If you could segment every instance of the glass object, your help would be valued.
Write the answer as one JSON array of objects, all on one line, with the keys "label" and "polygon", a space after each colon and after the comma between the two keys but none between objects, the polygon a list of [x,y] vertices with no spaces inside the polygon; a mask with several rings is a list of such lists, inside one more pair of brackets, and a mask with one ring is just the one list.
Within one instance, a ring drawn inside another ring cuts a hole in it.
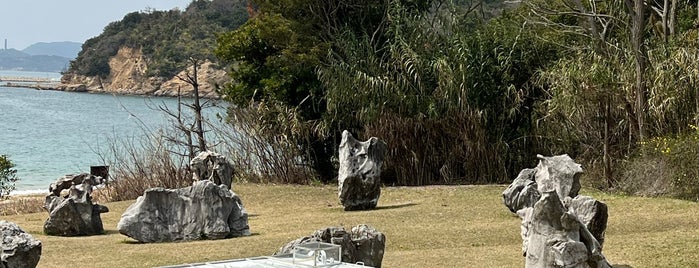
[{"label": "glass object", "polygon": [[293,263],[313,267],[322,267],[340,264],[341,262],[341,247],[337,245],[319,242],[312,242],[296,246],[293,252]]}]

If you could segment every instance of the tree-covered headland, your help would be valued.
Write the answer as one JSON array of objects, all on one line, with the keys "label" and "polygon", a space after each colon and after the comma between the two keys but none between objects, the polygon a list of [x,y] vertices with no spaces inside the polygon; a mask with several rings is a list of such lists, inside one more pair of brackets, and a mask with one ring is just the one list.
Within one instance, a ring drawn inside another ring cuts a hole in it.
[{"label": "tree-covered headland", "polygon": [[98,76],[105,77],[110,74],[109,59],[117,54],[121,47],[140,48],[148,62],[148,76],[156,77],[172,78],[186,67],[191,56],[201,60],[214,60],[213,50],[215,46],[216,34],[225,31],[234,29],[241,25],[248,19],[247,4],[246,0],[195,0],[184,10],[175,9],[167,11],[154,10],[150,9],[127,14],[119,21],[113,22],[106,26],[100,35],[87,40],[77,58],[71,62],[68,72],[86,76]]}]

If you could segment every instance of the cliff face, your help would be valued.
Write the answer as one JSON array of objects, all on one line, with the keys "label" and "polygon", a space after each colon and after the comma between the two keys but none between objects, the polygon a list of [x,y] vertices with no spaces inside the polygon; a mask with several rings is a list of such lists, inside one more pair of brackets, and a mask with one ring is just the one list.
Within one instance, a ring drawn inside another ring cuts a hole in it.
[{"label": "cliff face", "polygon": [[[182,96],[192,96],[193,87],[177,77],[168,79],[160,78],[149,78],[145,76],[149,66],[140,49],[122,47],[115,56],[109,60],[110,72],[109,76],[105,78],[93,77],[71,74],[65,74],[61,80],[61,84],[57,89],[68,91],[80,91],[122,94],[154,95],[159,96],[177,96],[178,90]],[[198,69],[198,77],[200,96],[207,98],[219,98],[214,89],[224,84],[228,80],[225,71],[217,69],[214,63],[204,62]],[[188,70],[184,70],[177,75],[184,78],[187,73],[194,73],[191,65]]]}]

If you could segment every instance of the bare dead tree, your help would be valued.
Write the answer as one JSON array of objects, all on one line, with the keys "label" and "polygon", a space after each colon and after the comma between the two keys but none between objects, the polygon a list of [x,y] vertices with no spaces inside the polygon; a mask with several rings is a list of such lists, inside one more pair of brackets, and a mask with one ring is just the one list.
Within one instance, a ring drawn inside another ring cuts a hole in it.
[{"label": "bare dead tree", "polygon": [[[175,76],[180,80],[192,86],[193,90],[192,92],[193,104],[188,104],[182,99],[181,88],[178,87],[178,94],[177,109],[175,110],[163,105],[159,105],[158,109],[170,117],[173,127],[178,133],[165,136],[166,141],[185,148],[186,152],[170,152],[182,156],[189,157],[190,161],[196,156],[197,152],[206,151],[208,147],[204,127],[204,120],[202,112],[208,101],[202,102],[199,92],[198,72],[201,64],[201,60],[191,57],[188,62],[192,65],[191,73],[188,69],[182,74]],[[189,116],[183,110],[183,106],[188,108],[192,111],[193,115]],[[195,137],[197,141],[194,141]]]},{"label": "bare dead tree", "polygon": [[165,140],[179,146],[183,146],[187,148],[186,153],[170,152],[181,156],[185,156],[189,157],[190,162],[195,156],[195,148],[192,135],[193,124],[187,122],[186,118],[183,114],[182,109],[183,103],[181,97],[181,90],[178,86],[178,91],[177,98],[178,96],[177,108],[176,112],[171,110],[167,107],[163,105],[159,106],[158,109],[168,115],[172,119],[173,123],[173,127],[181,132],[184,136],[184,140],[182,140],[176,136],[169,136],[165,137]]},{"label": "bare dead tree", "polygon": [[193,68],[192,74],[188,71],[185,72],[184,75],[178,75],[177,78],[186,83],[190,84],[193,89],[193,96],[194,100],[193,104],[189,105],[185,104],[185,106],[191,108],[194,113],[195,119],[193,132],[196,134],[198,142],[198,147],[199,151],[206,151],[207,147],[206,140],[204,134],[205,134],[202,123],[203,119],[202,114],[202,106],[200,102],[199,90],[198,73],[199,66],[201,65],[201,60],[190,56],[189,61]]}]

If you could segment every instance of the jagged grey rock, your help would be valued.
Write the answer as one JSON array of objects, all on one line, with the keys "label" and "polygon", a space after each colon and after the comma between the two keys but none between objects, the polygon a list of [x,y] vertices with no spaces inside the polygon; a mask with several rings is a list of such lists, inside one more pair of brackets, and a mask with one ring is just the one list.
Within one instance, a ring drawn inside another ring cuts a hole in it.
[{"label": "jagged grey rock", "polygon": [[122,215],[117,227],[120,233],[142,242],[164,242],[230,238],[250,235],[247,212],[244,207],[240,198],[225,185],[218,185],[208,180],[194,181],[193,186],[177,189],[152,188],[145,191],[144,195],[139,197]]},{"label": "jagged grey rock", "polygon": [[[49,186],[49,193],[46,197],[44,207],[49,213],[49,218],[45,221],[43,229],[45,234],[49,235],[64,236],[80,236],[101,234],[104,233],[103,225],[100,214],[110,211],[107,207],[92,202],[91,194],[93,187],[103,182],[101,177],[96,176],[86,173],[74,175],[65,175]],[[68,190],[68,195],[61,196],[63,190]]]},{"label": "jagged grey rock", "polygon": [[[526,261],[525,267],[611,267],[602,254],[602,246],[607,219],[607,205],[588,196],[577,196],[580,189],[579,175],[582,171],[581,166],[575,162],[567,155],[548,157],[537,155],[540,161],[536,168],[523,170],[513,182],[503,193],[503,200],[508,209],[516,213],[522,219],[521,232],[523,243],[522,248]],[[541,196],[537,200],[533,200],[535,196]]]},{"label": "jagged grey rock", "polygon": [[23,231],[17,224],[3,220],[0,220],[0,233],[2,233],[2,243],[0,249],[0,268],[31,268],[36,267],[40,259],[42,250],[42,243],[29,234]]},{"label": "jagged grey rock", "polygon": [[516,178],[503,193],[503,202],[512,212],[516,212],[522,208],[531,207],[540,199],[541,195],[538,191],[535,179],[536,169],[523,169]]},{"label": "jagged grey rock", "polygon": [[580,196],[580,195],[566,202],[568,209],[575,215],[576,215],[594,237],[601,246],[603,245],[605,237],[605,231],[607,226],[608,216],[608,210],[607,205],[589,196]]},{"label": "jagged grey rock", "polygon": [[318,230],[309,236],[299,238],[290,242],[283,246],[276,252],[273,255],[292,253],[296,246],[312,242],[319,242],[330,243],[341,246],[342,252],[342,262],[354,263],[361,262],[368,266],[375,267],[381,267],[386,241],[385,235],[370,226],[361,224],[353,227],[349,233],[342,227],[329,227]]},{"label": "jagged grey rock", "polygon": [[61,196],[63,190],[69,190],[69,196],[66,196],[77,200],[84,201],[91,197],[92,187],[103,183],[103,178],[101,177],[92,175],[88,173],[83,173],[79,174],[73,174],[65,175],[49,185],[49,194],[55,196]]},{"label": "jagged grey rock", "polygon": [[205,151],[200,153],[194,158],[190,162],[191,169],[193,173],[193,180],[209,180],[213,182],[217,185],[224,184],[230,189],[232,189],[232,179],[234,172],[233,164],[228,159],[222,155],[211,151]]},{"label": "jagged grey rock", "polygon": [[567,196],[573,197],[577,196],[580,189],[579,175],[583,172],[580,164],[576,163],[567,154],[549,157],[545,157],[541,155],[537,155],[537,157],[540,161],[536,168],[535,180],[537,184],[537,188],[540,193],[547,192],[552,190],[556,191],[562,201]]},{"label": "jagged grey rock", "polygon": [[339,157],[338,192],[340,201],[345,210],[363,210],[375,208],[378,202],[380,196],[381,174],[383,159],[387,149],[387,145],[382,141],[375,137],[371,137],[368,141],[362,142],[356,140],[346,129],[342,134],[342,139],[339,149]]}]

